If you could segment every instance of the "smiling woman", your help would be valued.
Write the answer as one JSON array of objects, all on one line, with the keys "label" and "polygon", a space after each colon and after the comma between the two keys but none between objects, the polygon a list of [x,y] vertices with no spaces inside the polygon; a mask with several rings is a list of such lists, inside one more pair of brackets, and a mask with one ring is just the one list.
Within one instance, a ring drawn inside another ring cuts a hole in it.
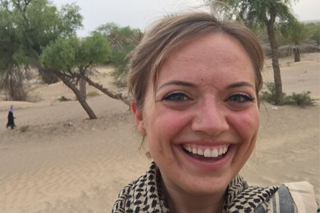
[{"label": "smiling woman", "polygon": [[[238,173],[250,156],[255,146],[259,125],[259,93],[262,83],[261,72],[264,61],[264,55],[257,39],[252,32],[242,25],[232,22],[220,22],[207,13],[193,13],[168,17],[157,23],[145,36],[133,54],[129,80],[129,88],[134,98],[131,106],[139,132],[146,137],[151,156],[154,161],[146,174],[124,188],[114,206],[113,212],[220,212],[297,212],[299,208],[295,203],[288,188],[283,185],[279,187],[250,187]],[[316,212],[315,200],[310,207],[306,212]]]}]

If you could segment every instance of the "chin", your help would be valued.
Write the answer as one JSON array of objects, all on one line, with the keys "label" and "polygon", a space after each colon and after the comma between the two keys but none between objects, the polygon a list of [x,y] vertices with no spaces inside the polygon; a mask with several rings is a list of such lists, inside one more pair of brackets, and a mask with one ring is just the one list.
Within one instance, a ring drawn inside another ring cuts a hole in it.
[{"label": "chin", "polygon": [[[182,172],[178,175],[173,173],[174,176],[170,178],[172,180],[165,180],[165,182],[170,184],[165,187],[173,187],[177,189],[177,191],[183,192],[192,196],[201,197],[205,197],[224,194],[229,184],[234,178],[232,174],[221,174],[218,177],[216,173],[214,176],[208,176],[208,174],[204,175],[200,175],[188,174]],[[183,178],[177,178],[177,176]],[[164,179],[168,178],[163,177]]]},{"label": "chin", "polygon": [[210,178],[200,181],[202,182],[197,182],[193,184],[190,185],[189,189],[191,194],[198,196],[206,196],[211,195],[224,193],[226,190],[229,184],[232,180],[233,178],[230,179],[226,177],[221,177],[223,178]]}]

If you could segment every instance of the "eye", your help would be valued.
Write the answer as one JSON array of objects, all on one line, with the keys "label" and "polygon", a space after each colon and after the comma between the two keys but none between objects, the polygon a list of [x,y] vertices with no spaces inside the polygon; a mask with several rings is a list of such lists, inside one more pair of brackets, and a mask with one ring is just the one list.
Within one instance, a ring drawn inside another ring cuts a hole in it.
[{"label": "eye", "polygon": [[194,102],[194,100],[190,94],[180,91],[175,91],[167,94],[162,98],[162,103],[163,101],[164,105],[172,109],[177,110],[181,110],[179,111],[185,110],[192,106]]},{"label": "eye", "polygon": [[186,94],[182,92],[173,92],[171,93],[170,93],[164,96],[163,101],[181,102],[187,101],[190,100]]},{"label": "eye", "polygon": [[249,95],[245,93],[235,93],[237,94],[233,94],[227,98],[227,101],[235,103],[254,102],[252,101],[256,100]]}]

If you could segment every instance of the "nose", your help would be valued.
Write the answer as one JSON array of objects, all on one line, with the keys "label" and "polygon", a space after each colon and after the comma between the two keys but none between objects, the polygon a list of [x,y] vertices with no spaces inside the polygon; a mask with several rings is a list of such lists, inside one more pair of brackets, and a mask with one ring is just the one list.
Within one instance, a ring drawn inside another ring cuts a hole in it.
[{"label": "nose", "polygon": [[195,116],[192,122],[192,126],[191,127],[193,131],[198,132],[203,132],[211,136],[216,136],[225,131],[229,129],[229,126],[226,115],[226,110],[223,105],[223,103],[218,103],[214,100],[210,100],[208,101],[203,101],[199,106],[198,110],[195,114]]}]

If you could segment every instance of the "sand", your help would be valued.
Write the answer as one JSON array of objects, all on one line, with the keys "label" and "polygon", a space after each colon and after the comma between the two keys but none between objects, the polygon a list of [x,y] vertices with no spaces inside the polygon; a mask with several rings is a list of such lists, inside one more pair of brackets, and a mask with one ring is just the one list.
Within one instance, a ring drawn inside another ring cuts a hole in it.
[{"label": "sand", "polygon": [[[145,154],[146,150],[138,150],[141,140],[135,128],[131,114],[126,105],[119,101],[111,99],[102,94],[88,99],[89,104],[100,119],[94,120],[88,120],[85,112],[77,101],[60,102],[56,100],[62,96],[75,100],[75,96],[67,87],[60,83],[50,85],[38,85],[29,93],[37,103],[0,101],[0,122],[4,125],[0,129],[0,212],[11,213],[67,213],[71,212],[84,213],[99,213],[110,212],[114,201],[121,188],[141,175],[148,169],[150,161]],[[288,94],[294,92],[311,91],[311,96],[317,100],[315,105],[302,108],[294,106],[282,106],[275,109],[268,102],[261,106],[261,125],[259,137],[254,153],[241,172],[250,184],[265,185],[277,185],[285,182],[308,181],[314,185],[318,201],[320,201],[320,181],[319,111],[320,107],[319,96],[319,74],[320,70],[319,53],[302,55],[302,62],[294,63],[292,57],[281,59],[281,66],[284,92]],[[110,67],[99,67],[100,76],[96,79],[102,84],[117,92],[121,91],[110,83]],[[9,105],[14,104],[17,129],[9,130],[4,127],[6,122],[7,112]],[[273,77],[270,61],[267,61],[266,69],[263,74],[265,81],[272,81]],[[25,132],[19,132],[19,126],[28,125],[29,129]],[[96,91],[89,86],[88,91]]]}]

